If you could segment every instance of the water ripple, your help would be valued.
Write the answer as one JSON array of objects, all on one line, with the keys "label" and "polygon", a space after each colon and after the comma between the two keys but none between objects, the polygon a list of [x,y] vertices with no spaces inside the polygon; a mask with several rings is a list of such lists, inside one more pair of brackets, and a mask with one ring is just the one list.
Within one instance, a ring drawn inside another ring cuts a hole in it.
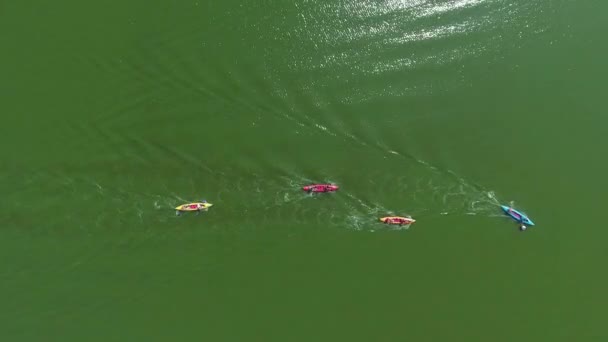
[{"label": "water ripple", "polygon": [[[519,4],[504,0],[450,0],[442,1],[420,0],[387,0],[383,1],[340,1],[324,3],[309,1],[296,5],[298,25],[281,29],[281,23],[277,28],[283,32],[280,36],[291,47],[291,56],[288,60],[289,72],[301,76],[300,88],[304,90],[310,88],[329,88],[343,93],[339,101],[350,103],[380,96],[401,96],[410,92],[427,92],[435,88],[427,87],[428,81],[407,77],[398,84],[399,90],[376,89],[371,76],[381,74],[416,73],[429,67],[444,68],[458,62],[485,54],[490,54],[503,46],[506,36],[535,34],[543,29],[541,21],[532,28],[529,18],[537,16],[541,12],[540,5],[535,1]],[[372,94],[360,94],[353,96],[357,84]],[[452,79],[443,81],[456,84],[463,81],[459,75]],[[273,53],[268,53],[269,60],[273,60]]]}]

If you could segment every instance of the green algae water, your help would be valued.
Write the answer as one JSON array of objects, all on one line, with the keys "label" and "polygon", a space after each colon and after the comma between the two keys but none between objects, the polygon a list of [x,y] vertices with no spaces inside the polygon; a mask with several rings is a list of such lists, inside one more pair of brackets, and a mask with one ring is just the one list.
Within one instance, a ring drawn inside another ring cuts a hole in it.
[{"label": "green algae water", "polygon": [[[0,339],[6,341],[603,341],[608,337],[603,318],[608,280],[603,269],[608,256],[604,242],[608,236],[600,218],[607,188],[605,74],[607,3],[602,1],[530,0],[439,0],[204,2],[134,1],[124,2],[5,2],[0,5],[0,100],[2,112],[0,186]],[[511,203],[537,223],[525,232],[501,212],[499,205]],[[199,215],[174,215],[176,205],[205,199],[215,205]],[[339,192],[312,196],[301,191],[303,184],[327,182],[339,184]],[[411,227],[385,227],[377,218],[391,215],[415,217]]]}]

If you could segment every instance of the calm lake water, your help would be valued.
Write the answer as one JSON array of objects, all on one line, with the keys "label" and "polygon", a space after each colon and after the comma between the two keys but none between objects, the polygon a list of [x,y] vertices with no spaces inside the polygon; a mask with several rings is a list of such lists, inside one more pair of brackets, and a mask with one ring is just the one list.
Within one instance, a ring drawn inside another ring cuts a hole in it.
[{"label": "calm lake water", "polygon": [[[0,4],[0,106],[2,112],[0,186],[0,339],[12,341],[605,341],[606,271],[608,233],[600,220],[608,186],[606,91],[608,2],[553,0],[364,0],[225,2],[140,0],[93,2],[12,1]],[[524,232],[500,211],[499,204],[510,204],[528,213],[537,225]],[[205,199],[215,205],[206,213],[176,216],[174,206]],[[341,187],[337,193],[312,196],[300,191],[303,184],[332,181]],[[385,227],[377,218],[390,215],[411,216],[417,221],[409,227]]]}]

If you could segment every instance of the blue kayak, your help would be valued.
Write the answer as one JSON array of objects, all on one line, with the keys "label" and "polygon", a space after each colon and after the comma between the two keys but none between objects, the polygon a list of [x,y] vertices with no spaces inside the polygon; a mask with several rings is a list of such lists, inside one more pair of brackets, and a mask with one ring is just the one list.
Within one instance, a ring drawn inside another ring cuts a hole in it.
[{"label": "blue kayak", "polygon": [[521,223],[526,224],[530,226],[533,226],[534,224],[525,214],[507,206],[501,205],[502,210],[508,215],[517,221]]}]

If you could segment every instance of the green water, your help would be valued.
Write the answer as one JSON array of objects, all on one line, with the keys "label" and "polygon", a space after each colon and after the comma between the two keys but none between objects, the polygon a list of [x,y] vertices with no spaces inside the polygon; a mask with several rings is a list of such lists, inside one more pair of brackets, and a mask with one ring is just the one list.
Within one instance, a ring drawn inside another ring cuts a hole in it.
[{"label": "green water", "polygon": [[[0,339],[4,341],[604,341],[608,336],[605,326],[607,237],[601,218],[607,184],[605,92],[607,3],[600,1],[415,0],[373,1],[334,0],[285,2],[120,1],[6,2],[0,4],[0,100],[2,113],[0,187]],[[530,215],[537,225],[521,233],[515,222],[502,215],[497,204],[510,202]],[[175,216],[174,206],[204,198],[215,205],[200,215]],[[342,186],[339,192],[315,197],[301,192],[300,186],[312,182],[334,182]],[[385,215],[412,215],[417,223],[393,229],[377,222]]]}]

